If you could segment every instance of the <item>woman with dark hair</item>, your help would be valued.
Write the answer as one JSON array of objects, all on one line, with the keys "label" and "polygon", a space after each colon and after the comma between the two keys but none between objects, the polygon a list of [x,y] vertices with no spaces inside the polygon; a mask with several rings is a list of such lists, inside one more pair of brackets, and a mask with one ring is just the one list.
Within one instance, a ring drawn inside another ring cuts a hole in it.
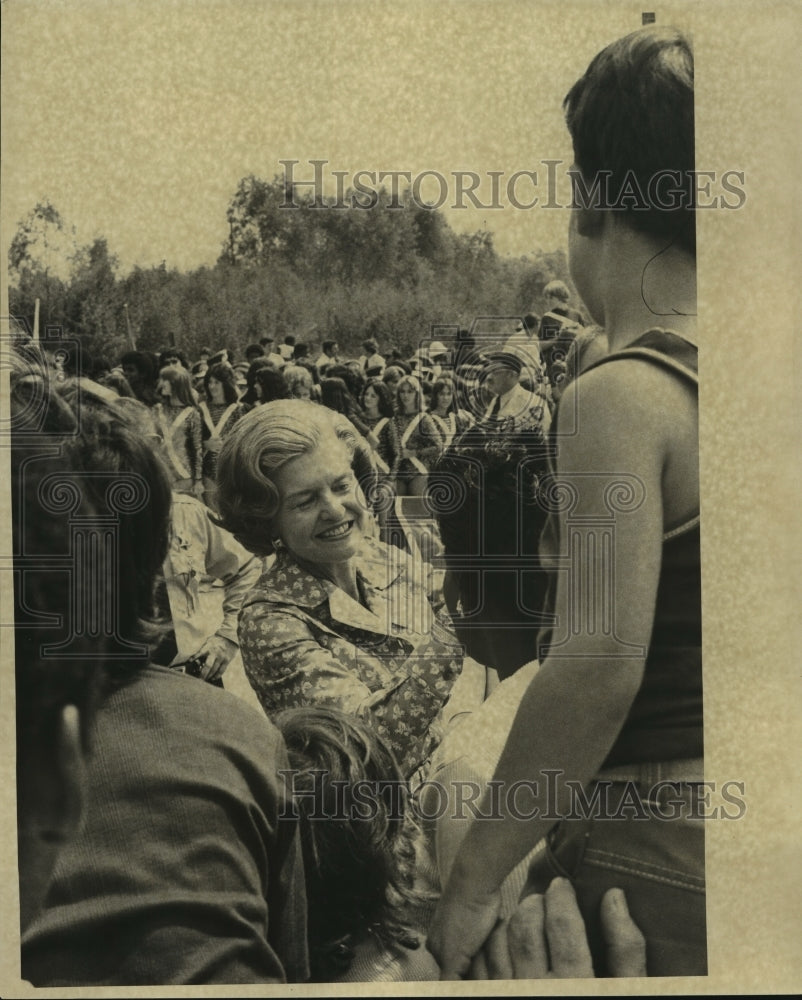
[{"label": "woman with dark hair", "polygon": [[443,439],[432,417],[424,411],[422,386],[416,376],[403,376],[396,387],[397,411],[393,418],[400,443],[400,457],[396,477],[396,488],[399,495],[422,496],[425,492],[428,473],[443,451]]},{"label": "woman with dark hair", "polygon": [[292,777],[291,791],[299,818],[306,885],[311,982],[350,981],[418,981],[436,978],[440,971],[422,944],[417,930],[423,922],[427,894],[415,888],[417,825],[411,805],[408,787],[390,748],[375,732],[358,719],[330,707],[317,706],[283,711],[274,720],[287,745]]},{"label": "woman with dark hair", "polygon": [[473,421],[471,415],[466,411],[458,408],[455,387],[452,377],[442,376],[435,381],[432,387],[429,405],[429,411],[442,435],[444,443],[444,450],[448,448],[452,441],[467,429]]},{"label": "woman with dark hair", "polygon": [[365,423],[368,429],[365,437],[372,449],[379,472],[382,476],[393,477],[397,471],[401,449],[397,429],[393,418],[394,414],[393,395],[389,386],[379,378],[373,378],[368,383],[363,393],[361,402],[365,416]]},{"label": "woman with dark hair", "polygon": [[542,624],[541,610],[547,585],[538,556],[538,545],[546,514],[539,492],[540,479],[547,472],[545,448],[533,446],[530,435],[501,432],[480,422],[463,433],[441,457],[428,479],[428,502],[436,518],[445,552],[449,601],[456,633],[470,655],[497,670],[502,681],[535,658],[537,634]]},{"label": "woman with dark hair", "polygon": [[247,412],[260,402],[257,395],[256,382],[256,377],[258,372],[263,368],[272,367],[270,363],[266,358],[262,357],[252,362],[245,373],[246,385],[245,390],[240,398],[241,403],[245,406]]},{"label": "woman with dark hair", "polygon": [[191,493],[201,499],[203,494],[202,467],[203,457],[201,416],[194,399],[190,375],[185,369],[169,365],[160,372],[157,388],[161,401],[155,406],[154,415],[157,431],[160,437],[160,450],[172,478],[172,489],[177,492]]},{"label": "woman with dark hair", "polygon": [[368,429],[358,403],[350,391],[344,379],[339,377],[323,377],[321,381],[321,401],[323,405],[347,417],[354,425],[361,435],[365,436]]},{"label": "woman with dark hair", "polygon": [[322,404],[337,414],[334,425],[338,432],[346,433],[356,431],[352,466],[360,486],[372,510],[377,516],[381,515],[386,506],[386,497],[383,491],[377,491],[377,466],[372,449],[366,439],[368,427],[356,401],[349,391],[343,379],[326,377],[321,380],[320,387]]},{"label": "woman with dark hair", "polygon": [[151,355],[138,351],[131,351],[122,355],[120,362],[123,373],[129,384],[135,397],[147,406],[155,406],[158,401],[156,390],[156,364]]},{"label": "woman with dark hair", "polygon": [[214,510],[216,499],[216,473],[217,459],[224,437],[246,410],[239,400],[239,394],[236,379],[236,374],[231,366],[225,363],[219,363],[208,368],[203,379],[206,399],[200,403],[199,409],[204,423],[203,434],[203,476],[206,504]]},{"label": "woman with dark hair", "polygon": [[180,367],[185,370],[189,369],[186,357],[181,351],[172,348],[164,351],[159,355],[158,365],[159,373],[166,367]]},{"label": "woman with dark hair", "polygon": [[256,398],[256,405],[264,404],[272,401],[290,398],[290,392],[282,373],[270,365],[257,369],[254,379],[254,387]]}]

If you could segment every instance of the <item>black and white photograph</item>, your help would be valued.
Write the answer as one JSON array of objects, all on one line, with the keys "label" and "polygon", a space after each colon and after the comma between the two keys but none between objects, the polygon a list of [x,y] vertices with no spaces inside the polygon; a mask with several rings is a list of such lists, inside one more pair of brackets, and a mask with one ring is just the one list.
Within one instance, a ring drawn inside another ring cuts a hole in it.
[{"label": "black and white photograph", "polygon": [[802,148],[800,4],[565,0],[368,3],[361,0],[7,0],[2,6],[2,238],[0,702],[4,755],[1,995],[184,995],[669,995],[799,991],[800,826],[800,367],[802,204],[793,187]]}]

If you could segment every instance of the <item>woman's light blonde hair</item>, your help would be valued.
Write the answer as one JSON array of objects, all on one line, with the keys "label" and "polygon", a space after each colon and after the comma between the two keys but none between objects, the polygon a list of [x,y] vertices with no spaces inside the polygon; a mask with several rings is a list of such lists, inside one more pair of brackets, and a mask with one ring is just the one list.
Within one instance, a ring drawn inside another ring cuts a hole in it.
[{"label": "woman's light blonde hair", "polygon": [[351,457],[356,444],[356,435],[343,426],[333,426],[331,411],[312,402],[301,400],[277,400],[257,407],[239,420],[225,440],[218,459],[217,474],[219,523],[230,532],[246,549],[260,556],[270,555],[275,549],[273,522],[280,507],[280,495],[273,478],[277,470],[288,462],[311,452],[323,442],[339,439],[344,442]]}]

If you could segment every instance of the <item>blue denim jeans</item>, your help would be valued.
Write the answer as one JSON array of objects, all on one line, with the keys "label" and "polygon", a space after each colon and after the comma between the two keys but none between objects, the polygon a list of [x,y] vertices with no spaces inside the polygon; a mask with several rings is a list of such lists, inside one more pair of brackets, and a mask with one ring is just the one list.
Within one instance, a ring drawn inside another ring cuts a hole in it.
[{"label": "blue denim jeans", "polygon": [[[589,787],[586,799],[591,800],[597,785],[606,785],[607,807],[561,820],[548,835],[546,851],[533,865],[523,895],[544,891],[555,876],[565,876],[572,881],[587,927],[596,975],[608,975],[599,916],[602,896],[610,887],[624,889],[630,913],[646,939],[648,976],[699,976],[707,973],[704,855],[704,820],[700,818],[698,785],[677,782],[656,792],[645,782],[605,781],[600,780]],[[636,796],[641,807],[630,806]]]}]

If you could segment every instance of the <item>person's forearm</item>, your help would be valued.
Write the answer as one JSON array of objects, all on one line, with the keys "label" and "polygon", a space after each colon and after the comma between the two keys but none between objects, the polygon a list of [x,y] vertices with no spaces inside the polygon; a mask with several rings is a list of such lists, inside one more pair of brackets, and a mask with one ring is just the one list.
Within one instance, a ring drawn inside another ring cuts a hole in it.
[{"label": "person's forearm", "polygon": [[[566,781],[586,784],[596,774],[620,731],[640,682],[643,661],[548,658],[525,692],[490,787],[478,809],[482,816],[501,815],[502,819],[489,819],[473,823],[456,861],[451,879],[470,884],[474,893],[490,892],[498,888],[511,870],[549,830],[566,810],[570,794]],[[519,786],[517,799],[511,791],[520,781],[533,783]]]}]

